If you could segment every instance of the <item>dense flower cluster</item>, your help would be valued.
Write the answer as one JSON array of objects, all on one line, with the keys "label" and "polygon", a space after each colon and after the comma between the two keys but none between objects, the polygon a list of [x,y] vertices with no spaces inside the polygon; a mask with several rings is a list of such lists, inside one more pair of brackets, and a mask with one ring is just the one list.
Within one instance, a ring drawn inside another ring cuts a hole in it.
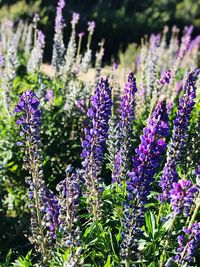
[{"label": "dense flower cluster", "polygon": [[174,121],[174,125],[171,142],[169,148],[168,147],[167,159],[161,180],[160,185],[162,189],[162,193],[160,197],[161,201],[165,199],[169,199],[169,191],[171,188],[172,183],[177,181],[178,175],[176,171],[176,165],[180,160],[183,147],[185,146],[190,117],[195,103],[196,91],[195,83],[196,83],[199,73],[199,69],[195,69],[194,71],[190,73],[186,82],[185,87],[185,93],[183,97],[179,100],[179,104],[177,113]]},{"label": "dense flower cluster", "polygon": [[195,194],[199,191],[198,190],[196,187],[197,186],[193,186],[191,181],[183,179],[174,184],[173,182],[172,188],[170,191],[170,195],[172,207],[172,209],[175,213],[176,214],[180,214],[183,210],[183,215],[187,217],[188,216],[190,215],[190,211],[192,206],[194,203]]},{"label": "dense flower cluster", "polygon": [[44,38],[45,40],[44,34],[40,31],[38,31],[37,36],[37,38],[35,46],[32,51],[29,59],[27,65],[27,70],[29,73],[33,73],[39,70],[42,62],[43,57],[43,53],[45,42]]},{"label": "dense flower cluster", "polygon": [[119,182],[126,179],[127,174],[130,169],[130,163],[131,165],[130,159],[132,131],[133,125],[135,106],[135,95],[137,91],[136,82],[136,80],[132,72],[128,75],[128,79],[124,90],[124,95],[122,96],[121,103],[120,116],[119,127],[120,135],[119,133],[120,145],[120,150],[116,156],[116,160],[114,164],[114,172],[112,176],[112,180],[114,181],[118,181]]},{"label": "dense flower cluster", "polygon": [[85,159],[82,163],[84,172],[84,177],[87,189],[91,199],[96,199],[98,203],[94,204],[90,203],[95,207],[95,211],[93,211],[93,214],[97,212],[98,209],[100,209],[99,205],[99,189],[102,185],[102,181],[100,177],[104,153],[106,145],[106,141],[108,133],[108,124],[111,113],[112,102],[111,99],[111,89],[107,79],[101,79],[96,87],[95,94],[91,98],[91,106],[88,111],[88,115],[91,121],[91,125],[85,129],[85,138],[82,144],[83,150],[81,156]]},{"label": "dense flower cluster", "polygon": [[62,9],[64,8],[65,4],[65,0],[59,0],[57,8],[55,24],[55,30],[54,41],[53,50],[52,61],[52,65],[56,70],[58,73],[63,65],[64,65],[65,61],[64,59],[65,49],[63,38],[63,33],[64,23],[62,13]]},{"label": "dense flower cluster", "polygon": [[127,184],[128,199],[125,204],[124,219],[124,223],[125,229],[123,235],[122,250],[122,254],[125,259],[129,258],[132,253],[133,255],[137,246],[136,241],[141,232],[140,228],[144,223],[144,219],[145,205],[148,201],[148,197],[150,190],[150,186],[153,181],[154,175],[162,160],[162,155],[165,150],[166,146],[165,139],[169,134],[169,128],[167,111],[166,106],[166,100],[158,103],[155,109],[152,117],[148,121],[148,125],[143,131],[143,136],[141,136],[141,143],[136,150],[136,156],[133,157],[133,169],[129,174],[129,178]]},{"label": "dense flower cluster", "polygon": [[177,253],[175,257],[175,262],[182,266],[186,263],[194,263],[195,261],[195,255],[197,251],[200,241],[200,224],[199,222],[195,222],[189,228],[185,227],[183,229],[184,234],[178,236],[178,242],[179,246],[177,250]]},{"label": "dense flower cluster", "polygon": [[21,114],[17,120],[16,123],[21,126],[21,130],[20,135],[23,140],[18,142],[24,152],[24,167],[32,177],[27,177],[26,181],[29,186],[29,197],[30,201],[29,206],[31,210],[31,228],[33,237],[36,248],[42,253],[42,261],[46,261],[49,255],[48,248],[56,238],[56,230],[59,224],[58,220],[59,208],[57,199],[49,190],[45,184],[43,177],[43,171],[41,166],[40,139],[41,113],[38,108],[39,104],[39,100],[33,91],[29,90],[20,95],[20,99],[15,108],[15,112]]}]

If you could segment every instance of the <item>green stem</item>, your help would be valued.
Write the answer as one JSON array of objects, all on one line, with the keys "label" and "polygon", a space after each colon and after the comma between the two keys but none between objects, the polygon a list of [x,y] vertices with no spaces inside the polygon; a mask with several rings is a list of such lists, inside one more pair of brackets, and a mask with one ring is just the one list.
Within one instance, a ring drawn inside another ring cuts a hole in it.
[{"label": "green stem", "polygon": [[161,258],[160,264],[159,267],[163,267],[165,262],[165,258],[167,253],[167,251],[170,241],[172,233],[172,232],[174,225],[177,215],[175,215],[172,221],[171,225],[169,229],[168,236],[165,242],[164,249],[163,247],[163,252]]}]

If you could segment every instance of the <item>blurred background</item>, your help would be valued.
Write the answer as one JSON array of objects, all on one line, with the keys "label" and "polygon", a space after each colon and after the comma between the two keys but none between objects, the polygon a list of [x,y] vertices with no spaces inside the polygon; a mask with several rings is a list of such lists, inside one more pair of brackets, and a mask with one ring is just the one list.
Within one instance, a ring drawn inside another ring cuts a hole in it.
[{"label": "blurred background", "polygon": [[[97,44],[103,37],[105,40],[105,55],[104,59],[108,64],[113,59],[119,58],[121,52],[126,52],[128,58],[129,53],[133,53],[133,51],[140,42],[142,37],[151,33],[161,32],[164,26],[167,25],[171,27],[176,24],[181,30],[186,25],[194,25],[194,30],[193,35],[200,34],[200,0],[113,0],[68,0],[64,10],[64,16],[66,24],[65,32],[66,43],[71,32],[70,23],[71,15],[73,11],[77,12],[81,14],[81,18],[77,28],[80,32],[86,30],[86,24],[88,20],[95,20],[97,26],[95,32],[93,41],[93,45]],[[11,18],[16,22],[21,18],[31,21],[35,12],[40,14],[40,27],[46,35],[45,61],[50,63],[53,40],[55,14],[56,10],[57,0],[0,0],[0,20],[4,18]],[[136,43],[135,45],[130,43]]]}]

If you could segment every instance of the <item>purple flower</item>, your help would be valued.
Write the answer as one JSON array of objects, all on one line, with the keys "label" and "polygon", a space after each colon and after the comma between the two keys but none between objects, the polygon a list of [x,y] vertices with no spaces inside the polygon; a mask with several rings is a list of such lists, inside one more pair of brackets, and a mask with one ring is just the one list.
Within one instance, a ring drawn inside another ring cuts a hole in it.
[{"label": "purple flower", "polygon": [[195,255],[199,246],[200,240],[200,222],[195,222],[189,228],[185,227],[183,229],[183,234],[178,236],[178,241],[179,247],[178,247],[176,256],[174,258],[175,262],[180,265],[182,266],[189,263],[195,263]]},{"label": "purple flower", "polygon": [[78,225],[77,226],[78,218],[78,210],[80,191],[80,174],[78,171],[73,173],[73,169],[70,164],[66,170],[66,178],[60,182],[59,183],[56,188],[58,192],[59,190],[60,195],[58,199],[59,200],[60,210],[58,220],[59,218],[59,231],[62,236],[62,241],[61,239],[62,246],[63,248],[67,248],[71,247],[73,249],[79,243],[80,239]]},{"label": "purple flower", "polygon": [[80,16],[80,14],[79,13],[75,13],[75,11],[72,15],[72,18],[71,23],[73,27],[78,23]]},{"label": "purple flower", "polygon": [[144,223],[145,204],[148,202],[148,196],[150,192],[151,187],[151,183],[153,182],[154,175],[161,162],[163,154],[166,148],[165,137],[169,136],[169,128],[167,111],[166,104],[166,100],[158,103],[153,113],[153,117],[148,120],[148,126],[144,128],[143,132],[143,136],[141,136],[141,143],[136,150],[136,154],[133,158],[133,169],[129,174],[129,178],[127,182],[127,188],[128,198],[124,208],[124,224],[125,228],[123,234],[123,239],[121,247],[121,254],[126,260],[133,255],[137,248],[136,240],[138,239],[141,233],[141,227]]},{"label": "purple flower", "polygon": [[84,159],[83,166],[86,170],[91,167],[89,163],[92,155],[93,159],[93,163],[96,168],[100,171],[103,159],[103,154],[105,149],[106,141],[108,130],[108,121],[111,114],[111,108],[112,104],[111,99],[111,90],[109,85],[108,80],[100,79],[100,80],[96,88],[95,93],[91,98],[91,106],[88,110],[88,116],[91,121],[91,126],[85,129],[85,139],[82,143],[83,150],[81,155]]},{"label": "purple flower", "polygon": [[52,61],[52,65],[55,69],[58,74],[65,63],[64,54],[65,56],[65,47],[63,39],[63,34],[64,22],[62,14],[62,9],[63,9],[65,5],[65,1],[63,0],[59,0],[57,7],[56,17],[55,22],[55,31],[53,48]]},{"label": "purple flower", "polygon": [[170,84],[168,83],[170,83],[171,75],[171,70],[167,70],[169,71],[163,73],[161,79],[159,81],[160,85]]},{"label": "purple flower", "polygon": [[115,62],[113,65],[113,69],[116,70],[117,70],[119,65],[117,65],[119,64]]},{"label": "purple flower", "polygon": [[192,185],[192,182],[188,180],[183,179],[174,184],[173,182],[172,188],[169,193],[170,193],[171,202],[172,206],[172,210],[176,213],[174,214],[180,214],[183,210],[183,215],[187,217],[188,216],[190,216],[191,207],[193,206],[195,196],[198,191],[197,187]]},{"label": "purple flower", "polygon": [[[132,130],[134,117],[135,105],[135,95],[137,91],[136,82],[136,80],[132,72],[128,76],[128,79],[126,85],[125,83],[124,95],[123,95],[121,100],[120,119],[119,125],[120,135],[120,149],[118,157],[115,159],[117,160],[114,164],[115,173],[112,175],[114,175],[112,179],[117,181],[120,182],[120,180],[125,180],[127,175],[128,171],[130,171],[130,163],[131,165],[130,158],[131,143],[132,135]],[[118,169],[119,173],[117,175],[116,171]],[[120,163],[120,166],[116,166],[119,164]],[[119,158],[121,158],[120,162],[119,159]]]},{"label": "purple flower", "polygon": [[54,91],[50,89],[48,89],[46,90],[45,99],[48,100],[51,104],[53,102],[54,96]]},{"label": "purple flower", "polygon": [[90,208],[89,208],[93,215],[95,220],[96,220],[100,211],[100,197],[102,182],[100,177],[103,160],[104,153],[106,145],[106,141],[108,133],[108,122],[111,115],[111,109],[112,105],[111,98],[111,89],[107,79],[101,79],[96,87],[95,94],[91,98],[91,106],[88,111],[88,115],[90,119],[90,124],[85,130],[85,138],[82,143],[83,150],[81,155],[84,159],[83,163],[82,161],[85,183],[89,201]]},{"label": "purple flower", "polygon": [[196,93],[196,89],[195,84],[199,74],[199,69],[195,69],[194,71],[190,73],[186,82],[185,87],[185,93],[183,97],[179,100],[179,104],[177,113],[174,122],[174,126],[170,145],[168,150],[167,157],[167,161],[164,167],[163,174],[161,180],[160,185],[162,189],[162,193],[160,196],[160,201],[169,200],[169,191],[171,188],[172,184],[178,180],[178,175],[176,171],[176,164],[180,161],[181,157],[182,150],[185,144],[187,137],[187,132],[189,125],[190,116],[194,106],[195,102]]},{"label": "purple flower", "polygon": [[84,32],[80,32],[79,34],[78,32],[78,37],[81,38],[86,34]]},{"label": "purple flower", "polygon": [[64,8],[65,4],[65,0],[59,0],[57,7],[56,15],[55,26],[55,32],[57,32],[57,33],[61,31],[62,30],[64,26],[63,24],[62,9]]},{"label": "purple flower", "polygon": [[35,244],[35,248],[41,253],[41,257],[46,259],[47,261],[50,254],[49,246],[52,244],[56,237],[56,232],[58,224],[58,216],[59,210],[58,203],[55,197],[48,189],[45,184],[43,177],[43,173],[41,161],[40,144],[41,113],[39,109],[39,100],[33,91],[29,90],[22,93],[19,97],[19,101],[15,108],[15,112],[20,114],[16,122],[21,128],[20,136],[23,144],[22,150],[24,153],[24,168],[29,172],[30,176],[25,179],[29,187],[29,206],[31,213],[31,228],[33,239],[32,239]]},{"label": "purple flower", "polygon": [[91,35],[93,34],[94,30],[96,25],[94,21],[88,21],[88,30]]}]

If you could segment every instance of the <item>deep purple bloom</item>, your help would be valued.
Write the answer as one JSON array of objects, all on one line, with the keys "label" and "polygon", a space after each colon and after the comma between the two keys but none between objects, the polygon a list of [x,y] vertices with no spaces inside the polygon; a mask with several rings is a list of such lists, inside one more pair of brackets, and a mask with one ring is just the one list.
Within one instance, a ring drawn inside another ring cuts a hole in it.
[{"label": "deep purple bloom", "polygon": [[179,247],[178,247],[176,256],[174,258],[175,262],[180,265],[181,264],[182,265],[190,263],[195,263],[195,255],[199,246],[200,240],[200,222],[196,222],[192,224],[190,228],[184,227],[183,230],[183,234],[178,236],[178,243]]},{"label": "deep purple bloom", "polygon": [[136,154],[133,158],[133,169],[129,174],[129,178],[127,182],[127,187],[128,199],[125,204],[124,211],[124,225],[125,227],[123,235],[122,249],[121,252],[124,258],[126,258],[133,254],[136,250],[137,246],[136,241],[140,235],[141,231],[141,227],[144,223],[145,204],[148,202],[148,198],[155,173],[161,163],[162,157],[166,147],[165,139],[169,134],[168,113],[167,115],[166,100],[158,103],[153,113],[153,117],[148,120],[148,126],[144,128],[143,132],[143,136],[141,136],[141,143],[136,150]]},{"label": "deep purple bloom", "polygon": [[112,104],[111,99],[111,89],[109,85],[108,80],[100,79],[100,80],[96,88],[95,93],[91,98],[91,106],[88,111],[88,115],[91,121],[91,125],[87,128],[85,128],[85,138],[82,144],[83,150],[81,155],[84,159],[82,164],[86,172],[91,168],[91,158],[92,156],[93,165],[96,170],[100,171],[102,164],[103,158],[103,154],[105,150],[106,141],[108,130],[108,121],[111,114],[111,108]]},{"label": "deep purple bloom", "polygon": [[172,188],[169,193],[171,193],[170,194],[172,209],[175,214],[180,214],[182,211],[184,216],[190,216],[191,207],[193,206],[195,196],[198,191],[197,187],[192,185],[192,182],[188,180],[183,179],[174,184],[173,182]]},{"label": "deep purple bloom", "polygon": [[43,173],[41,161],[40,144],[41,113],[39,109],[39,100],[33,91],[29,90],[22,93],[19,97],[20,99],[15,108],[15,112],[20,114],[16,122],[21,128],[20,136],[22,140],[20,145],[23,145],[22,150],[24,153],[24,167],[29,173],[31,177],[26,177],[26,182],[29,187],[29,206],[31,213],[31,229],[34,242],[37,250],[41,252],[42,257],[47,257],[49,254],[48,248],[56,238],[56,232],[58,225],[58,216],[59,210],[58,203],[55,197],[48,189],[45,184],[43,177]]},{"label": "deep purple bloom", "polygon": [[174,122],[174,126],[171,140],[167,155],[167,161],[164,167],[163,174],[161,180],[160,185],[162,189],[162,193],[160,196],[160,201],[169,200],[169,191],[171,188],[174,181],[175,183],[178,179],[178,175],[176,171],[176,164],[180,161],[181,157],[182,149],[184,148],[187,137],[187,132],[189,124],[190,117],[195,103],[196,91],[195,84],[199,74],[199,69],[195,69],[194,71],[190,73],[186,82],[185,87],[185,93],[183,97],[179,100],[179,104],[177,113]]},{"label": "deep purple bloom", "polygon": [[[120,118],[119,125],[120,137],[119,135],[120,141],[120,149],[119,154],[114,164],[115,173],[111,176],[113,176],[111,180],[120,182],[120,180],[125,180],[127,175],[128,171],[130,171],[130,163],[131,165],[130,159],[132,132],[135,108],[135,95],[137,91],[136,82],[136,80],[132,72],[128,75],[128,79],[124,89],[124,94],[122,97],[121,101]],[[116,172],[117,168],[119,172],[117,174]],[[120,162],[119,158],[121,158]],[[120,164],[120,166],[116,166]]]},{"label": "deep purple bloom", "polygon": [[159,81],[160,85],[170,84],[168,83],[170,83],[171,75],[171,71],[169,70],[165,72],[162,74],[162,75],[161,79]]},{"label": "deep purple bloom", "polygon": [[85,129],[85,138],[82,143],[83,150],[81,156],[85,159],[82,163],[83,167],[84,179],[85,179],[86,189],[89,201],[89,208],[93,215],[96,221],[98,215],[100,211],[100,195],[102,188],[103,184],[100,175],[102,167],[104,153],[106,145],[106,141],[108,133],[108,122],[111,115],[111,109],[112,105],[111,96],[111,89],[107,79],[100,79],[94,94],[91,98],[91,106],[88,111],[88,115],[90,119],[91,124]]},{"label": "deep purple bloom", "polygon": [[73,172],[73,168],[69,165],[66,170],[66,178],[60,182],[59,183],[56,188],[59,191],[60,195],[58,199],[59,200],[60,210],[58,220],[59,218],[59,231],[62,236],[62,242],[61,240],[62,246],[63,248],[67,248],[71,247],[72,249],[76,246],[77,246],[80,240],[79,230],[77,222],[78,222],[78,210],[80,191],[80,174],[77,170],[77,172]]},{"label": "deep purple bloom", "polygon": [[65,0],[59,0],[57,7],[56,15],[55,26],[55,32],[57,33],[61,31],[62,31],[63,27],[64,27],[63,22],[62,9],[64,8],[65,4]]}]

